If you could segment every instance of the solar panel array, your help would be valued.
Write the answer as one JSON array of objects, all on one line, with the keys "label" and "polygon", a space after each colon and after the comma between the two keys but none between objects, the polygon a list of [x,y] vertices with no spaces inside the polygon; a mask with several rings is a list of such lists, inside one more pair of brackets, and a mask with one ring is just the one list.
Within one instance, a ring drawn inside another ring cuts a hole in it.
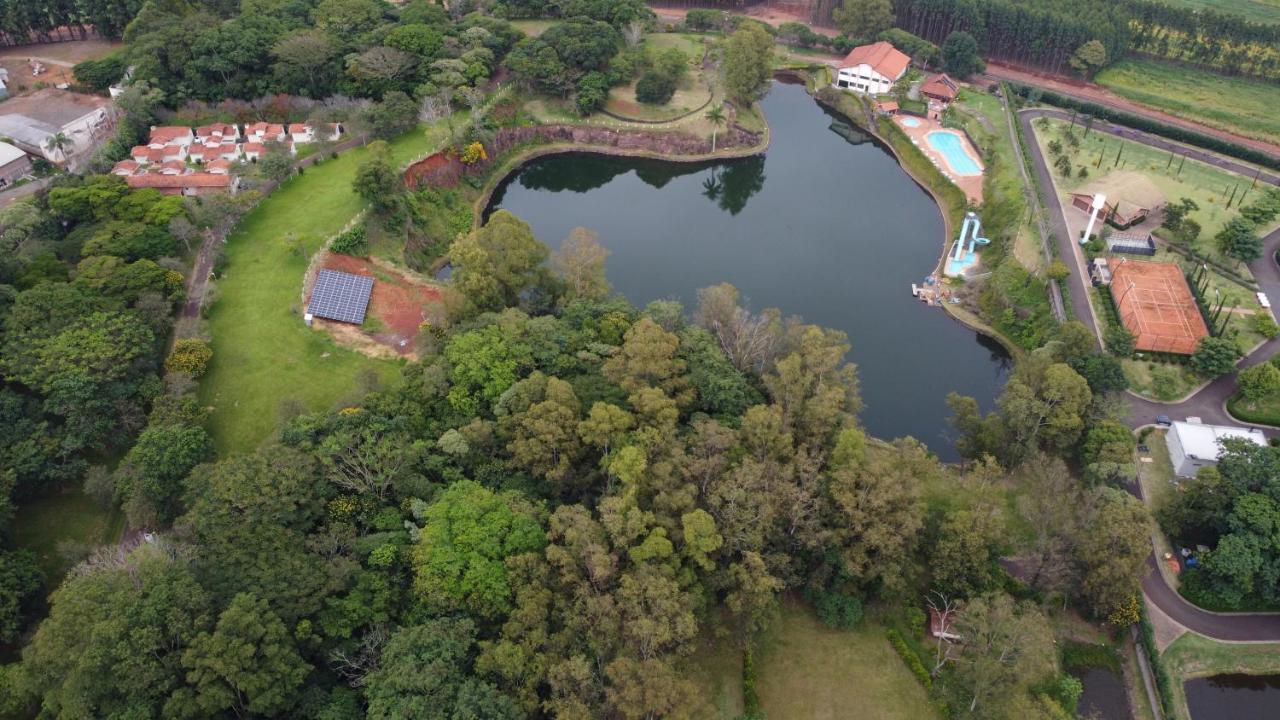
[{"label": "solar panel array", "polygon": [[358,325],[363,323],[374,282],[372,278],[334,270],[322,269],[319,273],[313,288],[307,311],[314,316]]}]

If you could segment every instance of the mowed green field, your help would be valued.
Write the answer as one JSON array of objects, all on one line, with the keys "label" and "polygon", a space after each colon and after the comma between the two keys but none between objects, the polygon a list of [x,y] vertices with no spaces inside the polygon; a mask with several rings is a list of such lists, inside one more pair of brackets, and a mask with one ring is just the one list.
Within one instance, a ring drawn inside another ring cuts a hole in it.
[{"label": "mowed green field", "polygon": [[[843,631],[827,628],[819,620],[810,606],[793,598],[784,598],[778,617],[758,643],[756,654],[757,689],[765,716],[772,718],[857,718],[861,720],[931,720],[938,717],[925,691],[887,641],[884,627],[868,620],[855,631]],[[705,720],[732,720],[742,713],[741,678],[742,668],[741,655],[727,638],[718,642],[714,651],[701,651],[689,659],[690,674],[701,686],[707,705],[700,717]]]},{"label": "mowed green field", "polygon": [[1218,12],[1239,15],[1250,21],[1262,23],[1280,23],[1280,0],[1162,0],[1166,4],[1176,7],[1182,7],[1200,10],[1212,10]]},{"label": "mowed green field", "polygon": [[[364,202],[352,191],[351,180],[368,153],[363,146],[329,159],[284,184],[248,214],[228,239],[226,269],[217,283],[218,298],[209,315],[214,356],[199,393],[203,404],[212,408],[209,425],[219,455],[251,451],[274,432],[284,403],[296,403],[308,411],[320,411],[344,399],[357,400],[357,378],[369,370],[385,383],[399,377],[396,361],[376,360],[338,346],[325,333],[305,327],[301,316],[302,282],[309,258],[360,211]],[[408,163],[441,144],[447,131],[439,127],[411,131],[391,142],[395,162]],[[283,240],[288,233],[296,233],[306,254],[293,253]]]},{"label": "mowed green field", "polygon": [[1280,144],[1280,83],[1244,78],[1232,78],[1197,69],[1150,61],[1124,60],[1107,68],[1097,76],[1096,82],[1123,97],[1209,126]]}]

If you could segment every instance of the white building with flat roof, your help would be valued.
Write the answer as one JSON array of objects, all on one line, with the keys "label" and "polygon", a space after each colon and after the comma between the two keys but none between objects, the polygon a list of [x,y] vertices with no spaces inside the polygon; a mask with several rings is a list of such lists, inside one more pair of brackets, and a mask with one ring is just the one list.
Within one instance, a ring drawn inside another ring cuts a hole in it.
[{"label": "white building with flat roof", "polygon": [[1267,446],[1267,439],[1261,430],[1254,428],[1212,425],[1190,422],[1174,421],[1166,436],[1166,443],[1175,474],[1179,477],[1189,478],[1194,477],[1200,468],[1216,465],[1222,449],[1221,441],[1230,438],[1238,438],[1263,446]]}]

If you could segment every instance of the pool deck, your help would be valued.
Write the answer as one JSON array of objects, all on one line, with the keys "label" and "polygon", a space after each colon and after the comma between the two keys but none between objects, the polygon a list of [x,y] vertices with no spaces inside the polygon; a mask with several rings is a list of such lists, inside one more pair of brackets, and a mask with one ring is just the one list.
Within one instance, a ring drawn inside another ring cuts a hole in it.
[{"label": "pool deck", "polygon": [[[928,133],[936,131],[943,131],[957,135],[962,145],[973,161],[981,168],[985,169],[979,153],[970,143],[963,133],[943,127],[939,122],[921,117],[902,115],[894,115],[893,120],[907,135],[916,146],[941,170],[943,174],[961,189],[973,205],[981,205],[983,198],[983,174],[965,175],[958,173],[950,164],[945,155],[932,147],[927,139]],[[909,120],[917,122],[913,127],[905,122]]]}]

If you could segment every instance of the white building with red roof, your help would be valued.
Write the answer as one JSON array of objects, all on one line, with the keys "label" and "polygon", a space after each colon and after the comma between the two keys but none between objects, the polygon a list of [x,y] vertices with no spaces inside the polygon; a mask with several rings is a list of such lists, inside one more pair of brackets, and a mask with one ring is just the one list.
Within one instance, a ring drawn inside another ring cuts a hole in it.
[{"label": "white building with red roof", "polygon": [[236,142],[240,137],[240,132],[236,125],[225,123],[213,123],[213,124],[197,127],[195,133],[196,139],[200,142],[206,144],[220,144],[226,142]]},{"label": "white building with red roof", "polygon": [[288,126],[288,132],[294,143],[300,143],[304,144],[312,142],[314,139],[312,129],[309,125],[302,123],[293,123]]},{"label": "white building with red roof", "polygon": [[876,95],[890,92],[894,84],[904,76],[911,62],[911,58],[895,48],[888,42],[880,41],[875,43],[854,48],[839,65],[833,81],[835,87],[851,90],[858,93]]},{"label": "white building with red roof", "polygon": [[140,167],[139,163],[133,160],[123,160],[116,163],[111,170],[111,174],[122,176],[127,176],[135,174]]},{"label": "white building with red roof", "polygon": [[203,172],[180,175],[146,174],[132,175],[125,178],[128,186],[133,189],[152,188],[166,195],[178,195],[193,196],[229,193],[234,194],[239,188],[238,179],[230,174],[220,174]]},{"label": "white building with red roof", "polygon": [[168,161],[184,161],[188,155],[187,147],[183,145],[168,145],[160,147],[144,146],[135,146],[130,153],[133,160],[141,164],[160,163]]},{"label": "white building with red roof", "polygon": [[245,139],[252,142],[260,143],[264,143],[271,140],[282,141],[286,140],[286,130],[284,124],[280,124],[261,122],[250,124],[245,126]]},{"label": "white building with red roof", "polygon": [[195,137],[190,127],[174,126],[152,126],[148,145],[153,148],[160,148],[168,146],[188,146],[194,141]]},{"label": "white building with red roof", "polygon": [[235,163],[229,160],[223,159],[214,159],[205,164],[205,171],[211,174],[229,174]]},{"label": "white building with red roof", "polygon": [[176,160],[171,160],[160,163],[155,169],[164,175],[178,175],[185,174],[188,169],[185,162]]}]

